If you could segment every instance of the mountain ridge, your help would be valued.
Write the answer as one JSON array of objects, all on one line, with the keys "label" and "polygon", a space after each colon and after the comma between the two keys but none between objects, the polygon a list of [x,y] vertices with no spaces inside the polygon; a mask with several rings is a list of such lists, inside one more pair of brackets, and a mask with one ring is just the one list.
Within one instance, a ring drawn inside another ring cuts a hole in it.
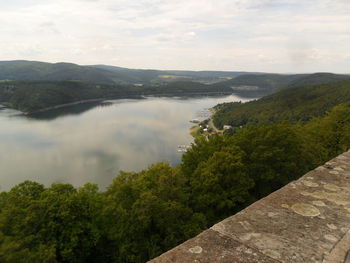
[{"label": "mountain ridge", "polygon": [[145,84],[150,84],[170,82],[181,80],[191,80],[201,82],[217,82],[243,74],[250,74],[254,72],[232,71],[192,71],[170,70],[144,69],[133,69],[121,67],[105,65],[82,65],[66,62],[51,63],[47,62],[23,60],[0,61],[0,80],[43,80],[47,81],[76,80],[87,82],[117,84],[134,84],[138,83]]}]

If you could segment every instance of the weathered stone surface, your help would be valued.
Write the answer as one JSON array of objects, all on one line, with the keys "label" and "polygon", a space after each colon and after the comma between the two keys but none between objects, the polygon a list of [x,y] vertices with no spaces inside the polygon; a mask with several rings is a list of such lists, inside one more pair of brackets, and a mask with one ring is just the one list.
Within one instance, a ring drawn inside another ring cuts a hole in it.
[{"label": "weathered stone surface", "polygon": [[262,262],[329,263],[344,263],[347,251],[350,250],[350,151],[343,154],[310,172],[298,180],[291,183],[279,190],[253,204],[235,215],[226,219],[194,238],[155,259],[149,262],[155,263],[176,262],[182,263],[191,262],[249,263]]},{"label": "weathered stone surface", "polygon": [[226,236],[220,234],[213,230],[207,230],[195,238],[186,242],[172,250],[153,260],[150,262],[157,263],[184,262],[209,263],[217,262],[222,263],[229,263],[233,262],[238,263],[278,263],[278,262],[269,257],[264,255],[256,249],[250,248]]}]

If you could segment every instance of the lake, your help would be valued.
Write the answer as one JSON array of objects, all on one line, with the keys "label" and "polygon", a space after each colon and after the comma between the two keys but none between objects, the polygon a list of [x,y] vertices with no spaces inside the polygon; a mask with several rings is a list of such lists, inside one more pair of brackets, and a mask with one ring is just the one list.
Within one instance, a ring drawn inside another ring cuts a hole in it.
[{"label": "lake", "polygon": [[188,121],[195,118],[200,119],[205,118],[207,109],[219,103],[233,101],[247,101],[247,99],[232,95],[223,97],[177,98],[169,98],[149,97],[145,99],[137,100],[126,99],[109,101],[102,103],[86,103],[41,113],[31,117],[23,116],[17,111],[9,109],[0,109],[0,190],[7,190],[17,184],[26,180],[33,180],[48,186],[53,183],[69,183],[75,186],[80,186],[88,182],[98,184],[102,190],[110,184],[120,170],[129,171],[139,171],[146,168],[153,163],[163,161],[175,166],[181,161],[181,155],[178,151],[178,145],[189,145],[194,141],[189,132],[189,128],[194,125]]}]

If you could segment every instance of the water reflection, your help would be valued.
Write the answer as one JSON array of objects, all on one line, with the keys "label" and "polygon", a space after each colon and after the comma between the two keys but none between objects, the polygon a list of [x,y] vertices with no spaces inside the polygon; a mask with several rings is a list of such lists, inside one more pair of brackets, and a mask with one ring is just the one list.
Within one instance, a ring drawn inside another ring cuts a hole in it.
[{"label": "water reflection", "polygon": [[218,98],[149,98],[142,100],[132,100],[128,99],[111,101],[102,104],[98,103],[81,104],[40,114],[41,116],[29,117],[19,116],[18,112],[7,109],[0,111],[0,183],[1,189],[5,190],[25,180],[34,180],[47,185],[56,182],[64,182],[79,186],[87,182],[97,183],[103,188],[110,184],[112,180],[120,170],[135,171],[143,169],[155,162],[162,161],[175,165],[180,162],[181,156],[177,151],[177,145],[189,144],[193,141],[187,130],[193,125],[188,120],[199,117],[195,114],[204,109],[225,101],[245,100],[235,96],[227,96]]},{"label": "water reflection", "polygon": [[105,107],[109,106],[113,103],[111,102],[106,101],[104,102],[88,102],[75,105],[72,105],[61,108],[53,109],[48,111],[35,113],[27,116],[25,117],[38,120],[53,120],[60,117],[72,115],[78,115],[85,112],[97,107]]}]

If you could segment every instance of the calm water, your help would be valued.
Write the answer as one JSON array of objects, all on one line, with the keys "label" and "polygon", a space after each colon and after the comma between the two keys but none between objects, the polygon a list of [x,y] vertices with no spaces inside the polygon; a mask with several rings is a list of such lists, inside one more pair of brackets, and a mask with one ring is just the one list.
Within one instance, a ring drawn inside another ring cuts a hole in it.
[{"label": "calm water", "polygon": [[214,98],[149,98],[142,100],[116,100],[101,104],[97,103],[82,104],[40,114],[31,118],[20,115],[17,111],[6,109],[0,110],[0,184],[1,190],[6,190],[25,180],[33,180],[48,185],[56,182],[65,183],[70,183],[76,186],[80,186],[88,182],[97,183],[102,189],[111,183],[120,170],[129,171],[137,171],[145,168],[154,162],[165,161],[172,165],[179,164],[182,155],[177,150],[177,145],[190,144],[193,140],[188,131],[192,124],[188,121],[194,118],[200,118],[202,110],[223,102],[245,100],[236,96],[228,96]]}]

